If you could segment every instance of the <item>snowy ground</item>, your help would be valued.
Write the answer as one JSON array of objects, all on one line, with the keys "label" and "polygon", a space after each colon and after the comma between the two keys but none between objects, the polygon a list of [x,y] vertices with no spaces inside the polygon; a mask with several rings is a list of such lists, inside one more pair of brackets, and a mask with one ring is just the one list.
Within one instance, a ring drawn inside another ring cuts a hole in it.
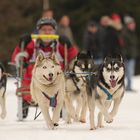
[{"label": "snowy ground", "polygon": [[17,110],[17,98],[15,95],[15,91],[16,87],[14,84],[14,80],[10,79],[8,80],[7,99],[6,98],[7,106],[7,116],[5,120],[0,120],[0,140],[54,140],[64,140],[62,139],[69,140],[121,140],[125,140],[123,139],[132,140],[140,140],[140,83],[140,76],[138,76],[134,78],[134,88],[139,92],[135,93],[128,93],[127,91],[122,102],[118,113],[113,123],[111,124],[105,124],[105,127],[94,131],[90,131],[89,129],[89,125],[88,116],[87,117],[87,124],[75,123],[69,125],[64,123],[61,119],[59,127],[55,130],[48,130],[45,125],[45,123],[41,115],[37,120],[33,121],[35,110],[35,108],[30,108],[30,110],[28,118],[22,122],[17,121],[17,116],[16,118]]}]

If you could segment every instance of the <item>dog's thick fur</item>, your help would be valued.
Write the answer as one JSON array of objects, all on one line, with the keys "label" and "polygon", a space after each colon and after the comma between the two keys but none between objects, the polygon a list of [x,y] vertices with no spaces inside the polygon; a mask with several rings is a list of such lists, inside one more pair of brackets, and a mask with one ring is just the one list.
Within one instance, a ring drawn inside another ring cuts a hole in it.
[{"label": "dog's thick fur", "polygon": [[[38,104],[41,109],[43,115],[49,129],[54,129],[54,126],[58,123],[60,115],[60,112],[63,105],[65,85],[63,72],[62,71],[60,66],[54,54],[50,57],[52,58],[45,58],[43,54],[39,54],[36,60],[32,73],[31,90],[31,94],[34,101]],[[57,103],[55,108],[54,109],[52,119],[51,118],[49,113],[50,101],[47,97],[51,98],[52,97],[56,97]]]},{"label": "dog's thick fur", "polygon": [[[72,74],[70,74],[66,75],[65,80],[66,81],[65,85],[66,95],[65,99],[65,103],[67,106],[68,115],[67,118],[67,123],[71,123],[71,122],[72,117],[75,121],[79,121],[83,123],[87,122],[86,121],[86,117],[87,103],[86,88],[86,84],[85,75],[81,73],[83,73],[83,72],[80,68],[80,67],[76,65],[75,60],[69,64],[69,70],[66,72],[72,72]],[[74,104],[75,103],[77,104]]]},{"label": "dog's thick fur", "polygon": [[[100,67],[98,73],[97,83],[91,83],[94,84],[91,94],[89,91],[88,96],[88,98],[90,114],[90,128],[91,130],[96,129],[95,122],[94,123],[95,110],[95,106],[97,106],[98,107],[100,111],[98,115],[98,122],[97,127],[103,127],[103,117],[104,115],[104,119],[107,123],[111,123],[113,120],[115,115],[117,114],[120,103],[124,94],[125,87],[124,86],[124,74],[125,69],[123,60],[121,56],[116,56],[118,57],[106,57],[103,63]],[[113,103],[113,106],[111,111],[109,113],[109,109],[112,103]],[[93,79],[96,77],[92,77]]]},{"label": "dog's thick fur", "polygon": [[6,112],[5,97],[6,87],[7,81],[7,77],[4,73],[4,68],[0,63],[0,98],[1,112],[0,116],[3,120],[6,116]]}]

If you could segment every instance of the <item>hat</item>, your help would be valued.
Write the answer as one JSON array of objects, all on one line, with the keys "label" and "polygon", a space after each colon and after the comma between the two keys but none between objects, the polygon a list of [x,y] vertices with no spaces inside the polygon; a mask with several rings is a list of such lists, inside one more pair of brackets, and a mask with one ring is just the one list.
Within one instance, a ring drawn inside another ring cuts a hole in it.
[{"label": "hat", "polygon": [[116,13],[113,13],[111,17],[113,21],[118,21],[119,20],[120,22],[121,18],[120,15]]},{"label": "hat", "polygon": [[124,23],[127,24],[134,22],[136,22],[133,20],[135,19],[129,16],[125,16],[124,19]]},{"label": "hat", "polygon": [[37,29],[39,29],[44,25],[50,25],[56,30],[57,29],[57,25],[56,21],[52,18],[42,18],[40,19],[39,19],[36,26],[37,26]]}]

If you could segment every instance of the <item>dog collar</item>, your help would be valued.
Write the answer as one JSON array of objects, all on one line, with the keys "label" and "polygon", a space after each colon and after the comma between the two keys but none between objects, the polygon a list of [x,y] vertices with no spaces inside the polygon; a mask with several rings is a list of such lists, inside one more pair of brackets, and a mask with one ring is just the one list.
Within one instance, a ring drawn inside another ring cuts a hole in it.
[{"label": "dog collar", "polygon": [[111,100],[113,96],[112,97],[112,93],[111,95],[110,92],[98,83],[97,85],[107,96],[108,97],[107,100]]}]

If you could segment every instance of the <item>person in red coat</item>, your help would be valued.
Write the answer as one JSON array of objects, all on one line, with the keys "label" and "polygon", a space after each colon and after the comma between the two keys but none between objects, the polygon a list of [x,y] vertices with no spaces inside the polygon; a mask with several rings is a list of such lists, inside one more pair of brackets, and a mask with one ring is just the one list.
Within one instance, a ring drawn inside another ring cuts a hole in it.
[{"label": "person in red coat", "polygon": [[[24,35],[21,39],[20,43],[16,47],[12,55],[11,61],[15,63],[18,62],[20,57],[19,56],[23,57],[24,56],[23,60],[26,65],[26,69],[24,74],[22,82],[22,87],[24,88],[21,88],[24,94],[25,90],[29,91],[30,84],[32,76],[32,71],[37,53],[42,52],[47,56],[53,51],[55,51],[55,53],[61,65],[63,70],[66,68],[64,68],[65,58],[65,42],[67,45],[67,60],[66,60],[68,63],[77,56],[78,52],[78,50],[76,47],[72,46],[69,40],[64,36],[62,37],[57,41],[45,39],[32,40],[31,37],[31,35]],[[50,18],[42,18],[37,22],[37,26],[38,34],[53,35],[55,34],[57,29],[57,25],[54,19]],[[23,94],[22,97],[23,95],[23,99],[27,101],[31,101],[31,97],[29,93],[29,95]],[[23,50],[21,52],[21,42],[25,42],[25,46]],[[55,47],[53,49],[53,46],[57,46]]]}]

